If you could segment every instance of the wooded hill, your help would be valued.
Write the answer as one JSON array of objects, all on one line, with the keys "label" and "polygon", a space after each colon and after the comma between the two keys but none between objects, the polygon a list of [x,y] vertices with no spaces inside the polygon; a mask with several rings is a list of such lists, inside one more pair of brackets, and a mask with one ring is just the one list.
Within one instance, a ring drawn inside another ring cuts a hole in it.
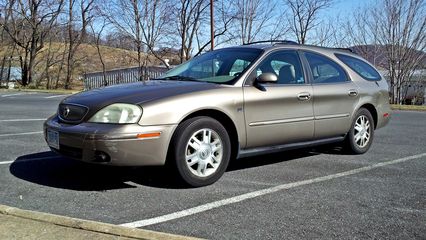
[{"label": "wooded hill", "polygon": [[[66,56],[67,47],[64,43],[54,42],[44,46],[37,56],[35,62],[35,69],[34,81],[28,88],[34,88],[45,87],[55,89],[64,87],[65,71],[64,59]],[[82,43],[76,51],[73,73],[74,78],[72,82],[71,88],[76,89],[81,89],[83,84],[81,80],[84,73],[94,72],[103,70],[101,59],[98,52],[98,48],[93,44]],[[135,51],[112,47],[108,46],[100,45],[99,49],[106,71],[119,68],[126,68],[138,65],[137,58],[137,52]],[[18,58],[19,54],[15,53],[13,57],[9,62],[7,58],[13,50],[8,46],[4,46],[0,48],[0,58],[5,58],[4,72],[9,67],[20,67],[20,63]],[[161,62],[152,56],[148,56],[149,65],[161,65]],[[173,59],[174,56],[169,57]]]},{"label": "wooded hill", "polygon": [[[379,69],[382,70],[386,70],[389,68],[388,63],[389,60],[388,57],[390,54],[388,52],[390,47],[379,45],[359,45],[350,47],[353,51],[363,57]],[[405,49],[401,47],[400,50],[401,52],[406,51],[412,51],[409,56],[419,60],[419,64],[417,65],[417,69],[426,69],[426,53],[422,51]],[[396,51],[399,49],[395,47]]]}]

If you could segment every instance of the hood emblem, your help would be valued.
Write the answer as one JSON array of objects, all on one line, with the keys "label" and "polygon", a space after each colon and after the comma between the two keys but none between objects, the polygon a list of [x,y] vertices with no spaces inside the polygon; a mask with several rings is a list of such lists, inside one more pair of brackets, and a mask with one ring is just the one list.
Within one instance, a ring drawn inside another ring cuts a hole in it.
[{"label": "hood emblem", "polygon": [[70,113],[70,111],[69,107],[65,107],[63,110],[62,114],[65,118],[68,117],[69,113]]}]

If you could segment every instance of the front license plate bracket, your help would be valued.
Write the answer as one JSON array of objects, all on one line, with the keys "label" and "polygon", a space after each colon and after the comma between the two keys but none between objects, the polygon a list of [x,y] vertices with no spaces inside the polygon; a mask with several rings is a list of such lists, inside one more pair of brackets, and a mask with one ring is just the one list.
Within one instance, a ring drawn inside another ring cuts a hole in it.
[{"label": "front license plate bracket", "polygon": [[47,132],[47,142],[49,146],[55,148],[55,149],[59,149],[60,144],[59,143],[59,132],[57,131],[52,130],[48,129]]}]

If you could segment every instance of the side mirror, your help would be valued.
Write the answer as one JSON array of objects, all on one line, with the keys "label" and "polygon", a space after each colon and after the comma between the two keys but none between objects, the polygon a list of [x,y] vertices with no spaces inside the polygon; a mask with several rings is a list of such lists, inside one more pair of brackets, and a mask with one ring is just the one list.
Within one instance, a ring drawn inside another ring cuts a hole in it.
[{"label": "side mirror", "polygon": [[276,83],[278,80],[278,76],[276,74],[272,73],[263,73],[257,77],[256,80],[257,83]]}]

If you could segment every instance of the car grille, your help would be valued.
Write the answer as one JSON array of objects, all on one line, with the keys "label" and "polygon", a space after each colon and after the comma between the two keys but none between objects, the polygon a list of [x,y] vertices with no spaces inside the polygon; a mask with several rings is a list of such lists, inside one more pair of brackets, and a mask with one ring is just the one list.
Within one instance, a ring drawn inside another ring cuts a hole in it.
[{"label": "car grille", "polygon": [[81,122],[87,113],[89,109],[85,106],[72,104],[60,104],[58,110],[58,114],[60,118],[63,122],[70,123],[76,123]]}]

